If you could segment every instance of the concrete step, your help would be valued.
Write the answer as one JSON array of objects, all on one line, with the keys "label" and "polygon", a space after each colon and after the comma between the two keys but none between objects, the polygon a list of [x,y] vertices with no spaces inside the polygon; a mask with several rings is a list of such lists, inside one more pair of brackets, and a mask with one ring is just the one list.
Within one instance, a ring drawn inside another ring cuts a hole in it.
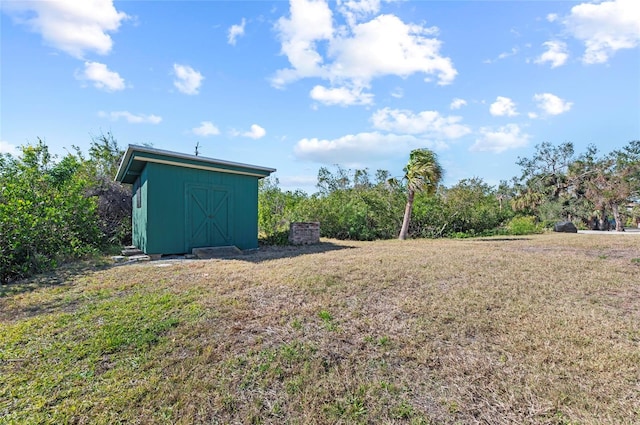
[{"label": "concrete step", "polygon": [[139,255],[134,255],[129,257],[129,261],[151,261],[151,256],[143,254]]},{"label": "concrete step", "polygon": [[222,246],[218,247],[208,247],[192,248],[192,254],[201,259],[223,258],[234,257],[240,255],[242,255],[242,251],[235,246]]},{"label": "concrete step", "polygon": [[111,259],[117,264],[124,263],[128,263],[144,261],[150,261],[153,259],[152,256],[141,254],[139,255],[119,256],[112,256]]},{"label": "concrete step", "polygon": [[126,248],[121,251],[122,256],[125,256],[129,257],[133,256],[142,255],[145,253],[135,247],[124,247]]}]

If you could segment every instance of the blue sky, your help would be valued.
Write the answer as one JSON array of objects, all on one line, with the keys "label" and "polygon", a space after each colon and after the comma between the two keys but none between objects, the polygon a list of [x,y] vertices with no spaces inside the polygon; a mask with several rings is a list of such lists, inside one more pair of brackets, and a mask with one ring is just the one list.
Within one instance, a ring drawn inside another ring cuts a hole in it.
[{"label": "blue sky", "polygon": [[202,156],[276,168],[281,187],[314,193],[318,167],[339,164],[348,168],[384,169],[399,177],[412,149],[426,147],[436,151],[445,170],[445,185],[452,185],[464,178],[480,177],[493,186],[520,173],[516,158],[531,156],[537,143],[572,141],[579,152],[592,143],[605,152],[640,138],[640,0],[617,0],[601,2],[543,1],[395,1],[373,0],[327,2],[319,0],[265,1],[147,1],[75,0],[1,1],[0,152],[15,153],[18,146],[44,138],[53,153],[61,155],[74,144],[86,152],[92,135],[111,131],[121,146],[148,143],[157,148],[193,154],[197,142]]}]

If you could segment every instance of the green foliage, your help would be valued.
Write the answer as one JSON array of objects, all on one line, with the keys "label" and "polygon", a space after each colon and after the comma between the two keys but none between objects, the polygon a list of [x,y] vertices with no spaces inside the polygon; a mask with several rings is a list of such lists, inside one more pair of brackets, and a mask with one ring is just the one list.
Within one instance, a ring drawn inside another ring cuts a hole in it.
[{"label": "green foliage", "polygon": [[363,240],[385,239],[393,237],[399,229],[398,211],[402,210],[404,203],[402,192],[387,183],[388,172],[381,170],[376,171],[376,184],[370,182],[368,170],[348,170],[338,167],[334,173],[324,167],[319,170],[318,177],[319,193],[311,196],[299,191],[293,192],[284,192],[279,188],[277,179],[269,178],[261,180],[259,188],[259,229],[261,242],[267,244],[282,245],[288,243],[288,234],[289,224],[293,221],[317,221],[321,223],[321,236],[340,239]]},{"label": "green foliage", "polygon": [[431,196],[423,193],[416,195],[414,202],[409,233],[411,237],[436,238],[447,236],[451,230],[450,220],[455,219],[456,213],[451,213],[439,195]]},{"label": "green foliage", "polygon": [[36,145],[22,147],[22,158],[15,158],[5,155],[0,176],[0,187],[2,191],[0,197],[0,282],[5,283],[13,279],[50,269],[60,262],[72,258],[77,258],[94,251],[99,244],[101,235],[97,224],[95,199],[85,196],[89,181],[77,172],[81,165],[78,159],[69,155],[55,165],[47,147],[41,139]]},{"label": "green foliage", "polygon": [[508,234],[513,235],[520,235],[537,234],[543,232],[543,228],[537,221],[535,216],[518,216],[520,217],[515,217],[509,221],[506,227]]},{"label": "green foliage", "polygon": [[289,230],[280,230],[266,234],[264,233],[259,235],[259,243],[263,245],[276,246],[285,246],[289,244]]},{"label": "green foliage", "polygon": [[443,177],[444,172],[438,161],[436,154],[428,149],[424,148],[411,151],[408,164],[404,169],[405,173],[404,179],[406,180],[408,190],[418,192],[434,193]]},{"label": "green foliage", "polygon": [[463,180],[449,189],[445,189],[442,194],[443,201],[451,216],[449,228],[452,232],[473,233],[480,233],[497,228],[508,218],[512,216],[512,212],[505,208],[501,208],[494,189],[479,178],[474,178]]},{"label": "green foliage", "polygon": [[[321,237],[360,240],[388,239],[394,237],[401,228],[400,212],[405,209],[408,190],[412,208],[407,234],[411,237],[469,237],[502,234],[506,231],[515,234],[537,233],[560,219],[570,219],[581,227],[596,210],[593,199],[605,199],[612,210],[620,216],[620,222],[636,223],[640,214],[627,211],[622,201],[640,198],[640,142],[634,141],[623,148],[610,154],[604,162],[595,161],[596,148],[589,148],[586,154],[576,156],[572,143],[566,143],[556,146],[546,142],[538,145],[533,158],[519,158],[518,163],[523,169],[523,175],[509,183],[503,180],[496,189],[479,178],[465,179],[448,188],[441,187],[434,193],[435,182],[442,177],[442,169],[432,164],[435,156],[424,155],[419,158],[416,152],[412,152],[403,185],[391,177],[389,171],[379,170],[375,173],[375,184],[370,181],[368,170],[350,170],[337,166],[333,172],[323,166],[318,173],[318,193],[309,197],[302,195],[294,196],[292,201],[274,185],[261,193],[261,204],[270,205],[270,209],[261,208],[261,229],[273,229],[269,238],[277,243],[284,243],[284,235],[276,236],[276,230],[284,231],[289,222],[293,220],[321,222]],[[530,218],[514,218],[516,211],[521,216],[535,217],[534,222],[529,223]],[[588,163],[591,168],[577,167],[581,162]],[[604,163],[609,164],[607,169],[600,167]]]},{"label": "green foliage", "polygon": [[[524,214],[533,214],[543,219],[569,219],[573,211],[570,202],[572,198],[563,197],[571,187],[568,175],[568,171],[571,165],[575,160],[575,152],[573,144],[568,142],[555,146],[547,141],[535,146],[536,150],[532,158],[518,158],[517,164],[522,168],[522,176],[515,180],[516,194],[511,203],[514,210]],[[555,205],[553,212],[555,216],[545,215],[541,208],[551,203]]]},{"label": "green foliage", "polygon": [[38,138],[37,144],[23,146],[19,157],[0,155],[0,282],[4,283],[53,268],[59,263],[91,254],[111,243],[120,243],[130,235],[130,196],[126,189],[111,181],[121,153],[112,136],[108,134],[92,141],[90,159],[85,159],[77,147],[58,161],[51,155],[45,142]]},{"label": "green foliage", "polygon": [[[262,242],[270,244],[287,244],[288,226],[291,221],[320,221],[321,237],[352,240],[370,240],[395,238],[402,224],[400,213],[406,205],[406,186],[401,185],[389,178],[389,173],[382,170],[376,171],[376,182],[372,183],[369,179],[367,170],[349,170],[339,167],[334,173],[323,167],[318,174],[318,194],[307,196],[301,193],[282,192],[277,185],[277,180],[266,179],[261,185],[259,195],[259,219]],[[513,211],[505,205],[504,198],[509,195],[503,186],[500,192],[477,178],[463,180],[449,189],[443,188],[433,195],[425,191],[415,193],[410,225],[408,233],[411,237],[466,237],[493,234],[502,224],[513,216]]]},{"label": "green foliage", "polygon": [[513,216],[513,211],[501,205],[498,191],[478,178],[463,180],[450,188],[443,188],[434,196],[419,193],[415,198],[409,233],[414,237],[426,237],[430,238],[443,237],[469,237],[493,234],[507,220]]},{"label": "green foliage", "polygon": [[286,245],[288,241],[289,224],[296,219],[298,205],[308,197],[301,191],[292,192],[288,191],[284,192],[278,187],[278,179],[273,177],[269,177],[259,181],[258,208],[258,224],[260,240],[263,243],[269,245]]},{"label": "green foliage", "polygon": [[367,170],[346,170],[338,167],[337,172],[332,174],[327,168],[321,168],[318,175],[320,194],[309,197],[299,204],[296,216],[302,221],[317,221],[321,223],[320,229],[321,236],[340,239],[363,240],[388,239],[397,234],[400,224],[398,215],[404,204],[404,198],[401,190],[389,184],[384,179],[389,173],[379,170],[375,173],[378,181],[374,184],[369,181]]},{"label": "green foliage", "polygon": [[321,236],[340,239],[365,240],[385,239],[395,236],[399,227],[398,213],[402,208],[402,203],[401,195],[374,188],[365,189],[347,189],[335,191],[324,197],[313,196],[301,205],[300,215],[310,221],[319,221],[321,225]]},{"label": "green foliage", "polygon": [[581,221],[585,225],[596,225],[603,230],[607,215],[612,214],[620,230],[628,215],[624,205],[640,196],[640,141],[631,141],[621,149],[600,156],[595,145],[588,146],[584,153],[576,155],[573,144],[568,142],[555,146],[547,142],[536,146],[536,151],[532,158],[519,158],[517,164],[523,168],[522,176],[514,181],[515,195],[511,200],[512,209],[523,214],[535,215],[540,221],[555,221],[560,220]]},{"label": "green foliage", "polygon": [[91,142],[89,150],[89,157],[87,164],[90,168],[90,174],[97,179],[105,179],[112,181],[115,176],[124,152],[118,145],[116,140],[111,132],[97,136],[93,136]]},{"label": "green foliage", "polygon": [[405,207],[403,220],[399,236],[400,241],[406,239],[408,235],[414,200],[416,193],[424,192],[428,194],[434,194],[443,176],[444,172],[438,161],[437,156],[433,151],[424,148],[411,151],[408,163],[404,169],[405,174],[403,178],[407,188],[407,202]]}]

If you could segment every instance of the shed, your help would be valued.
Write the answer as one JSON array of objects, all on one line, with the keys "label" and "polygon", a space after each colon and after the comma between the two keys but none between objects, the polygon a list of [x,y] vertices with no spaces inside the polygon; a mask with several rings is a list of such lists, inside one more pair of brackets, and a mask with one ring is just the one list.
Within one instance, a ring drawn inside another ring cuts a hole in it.
[{"label": "shed", "polygon": [[174,152],[129,144],[114,180],[132,185],[132,241],[135,246],[147,254],[178,254],[191,252],[193,248],[205,247],[234,246],[242,250],[258,248],[258,180],[269,176],[275,169]]}]

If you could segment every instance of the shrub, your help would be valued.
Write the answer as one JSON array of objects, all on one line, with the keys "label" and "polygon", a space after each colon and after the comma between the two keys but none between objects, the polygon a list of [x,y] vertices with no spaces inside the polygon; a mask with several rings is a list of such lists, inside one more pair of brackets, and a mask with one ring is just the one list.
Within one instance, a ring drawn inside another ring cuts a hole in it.
[{"label": "shrub", "polygon": [[4,283],[56,267],[59,263],[93,254],[109,244],[119,244],[130,241],[131,208],[128,188],[111,182],[122,152],[109,132],[93,140],[90,151],[91,159],[85,159],[78,148],[56,162],[43,141],[39,139],[36,144],[21,147],[22,155],[16,158],[8,154],[0,155],[0,282]]},{"label": "shrub", "polygon": [[45,144],[40,139],[37,145],[22,147],[22,157],[18,159],[8,155],[3,156],[0,169],[0,282],[5,283],[11,280],[47,270],[68,259],[81,257],[95,251],[101,241],[101,234],[97,223],[96,204],[95,200],[85,195],[89,182],[76,172],[82,164],[72,156],[65,157],[59,164],[54,164]]},{"label": "shrub", "polygon": [[269,177],[259,181],[258,204],[258,219],[259,239],[261,243],[268,245],[284,245],[288,244],[288,236],[289,224],[296,219],[297,215],[298,205],[306,198],[306,194],[300,191],[292,192],[283,192],[279,187],[278,179],[274,177]]},{"label": "shrub", "polygon": [[519,217],[515,217],[508,222],[507,227],[506,225],[509,234],[514,235],[519,235],[536,234],[543,233],[543,227],[536,222],[536,216],[521,216]]},{"label": "shrub", "polygon": [[300,203],[296,212],[297,219],[304,221],[317,221],[321,223],[320,228],[321,236],[338,239],[359,240],[389,239],[397,236],[401,224],[404,201],[399,193],[386,188],[374,186],[366,188],[358,188],[338,189],[325,195],[315,195]]},{"label": "shrub", "polygon": [[263,245],[280,246],[284,246],[289,244],[288,235],[289,237],[289,231],[281,230],[273,232],[268,235],[264,235],[264,234],[259,237],[259,243]]}]

